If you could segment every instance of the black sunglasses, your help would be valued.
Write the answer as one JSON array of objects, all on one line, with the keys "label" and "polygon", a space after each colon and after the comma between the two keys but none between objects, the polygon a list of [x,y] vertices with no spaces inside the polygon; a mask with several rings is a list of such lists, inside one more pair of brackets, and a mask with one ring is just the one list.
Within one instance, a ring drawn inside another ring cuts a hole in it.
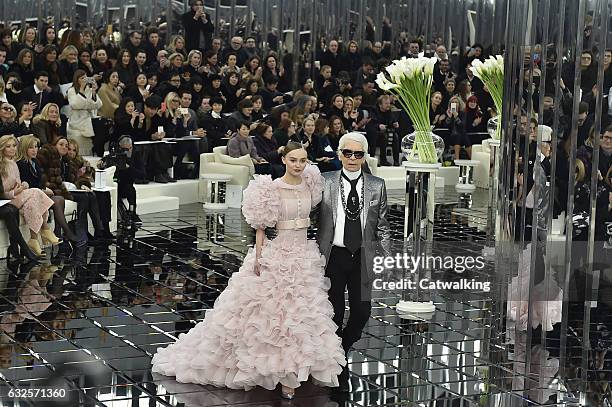
[{"label": "black sunglasses", "polygon": [[347,149],[342,149],[341,151],[344,157],[347,158],[351,158],[353,155],[356,159],[360,159],[364,157],[365,153],[364,151],[355,151]]}]

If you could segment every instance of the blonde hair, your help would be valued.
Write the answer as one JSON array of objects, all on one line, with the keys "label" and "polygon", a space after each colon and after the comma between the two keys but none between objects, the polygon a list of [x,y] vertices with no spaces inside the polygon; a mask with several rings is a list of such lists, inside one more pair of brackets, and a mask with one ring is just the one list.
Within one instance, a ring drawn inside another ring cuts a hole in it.
[{"label": "blonde hair", "polygon": [[175,92],[169,92],[166,96],[164,100],[166,106],[166,110],[170,116],[170,117],[174,118],[177,117],[176,112],[177,111],[173,111],[170,107],[171,99],[175,98],[179,98],[180,99],[177,93]]},{"label": "blonde hair", "polygon": [[12,142],[16,145],[18,144],[17,139],[12,135],[5,135],[0,138],[0,175],[3,177],[7,175],[7,171],[8,163],[9,159],[5,158],[4,153],[5,148]]},{"label": "blonde hair", "polygon": [[11,108],[11,114],[10,123],[14,122],[17,116],[17,112],[15,107],[12,104],[8,103],[4,103],[2,104],[3,108],[7,106]]},{"label": "blonde hair", "polygon": [[41,121],[42,120],[48,121],[49,119],[49,111],[51,107],[55,107],[58,111],[58,118],[56,122],[55,122],[57,127],[61,127],[61,117],[59,114],[60,110],[58,105],[54,103],[49,103],[45,105],[45,106],[38,115],[36,115],[33,119],[33,123],[37,123]]},{"label": "blonde hair", "polygon": [[5,92],[5,82],[1,74],[0,77],[0,95],[3,95]]},{"label": "blonde hair", "polygon": [[77,55],[77,59],[79,53],[77,48],[73,45],[67,45],[62,51],[60,55],[59,55],[57,59],[60,60],[65,60],[67,57],[68,53],[76,53]]},{"label": "blonde hair", "polygon": [[576,168],[575,181],[577,182],[581,182],[585,179],[586,173],[586,169],[584,164],[582,160],[577,158],[576,163]]},{"label": "blonde hair", "polygon": [[28,157],[27,150],[40,144],[40,140],[36,137],[32,135],[26,135],[21,137],[20,137],[18,145],[17,161],[22,160],[30,161],[30,158]]}]

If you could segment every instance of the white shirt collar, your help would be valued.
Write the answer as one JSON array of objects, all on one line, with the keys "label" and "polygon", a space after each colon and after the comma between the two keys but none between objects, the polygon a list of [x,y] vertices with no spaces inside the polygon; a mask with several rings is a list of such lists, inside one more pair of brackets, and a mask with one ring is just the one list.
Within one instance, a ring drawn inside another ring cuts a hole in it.
[{"label": "white shirt collar", "polygon": [[34,86],[35,94],[39,94],[40,93],[44,91],[40,89],[39,89],[35,83]]},{"label": "white shirt collar", "polygon": [[347,171],[347,170],[343,168],[342,171],[346,176],[347,178],[351,180],[355,180],[358,179],[362,172],[360,168],[358,171],[353,172]]}]

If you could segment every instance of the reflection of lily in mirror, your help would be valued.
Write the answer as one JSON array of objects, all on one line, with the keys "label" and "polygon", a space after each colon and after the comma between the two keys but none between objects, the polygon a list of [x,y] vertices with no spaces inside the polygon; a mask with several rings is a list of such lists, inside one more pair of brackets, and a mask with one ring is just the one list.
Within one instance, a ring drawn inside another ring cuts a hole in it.
[{"label": "reflection of lily in mirror", "polygon": [[501,138],[501,116],[503,100],[504,76],[504,66],[503,57],[500,55],[490,57],[483,62],[477,59],[473,60],[471,69],[474,75],[480,79],[488,90],[494,102],[498,119],[496,121],[496,130],[492,137],[498,140]]}]

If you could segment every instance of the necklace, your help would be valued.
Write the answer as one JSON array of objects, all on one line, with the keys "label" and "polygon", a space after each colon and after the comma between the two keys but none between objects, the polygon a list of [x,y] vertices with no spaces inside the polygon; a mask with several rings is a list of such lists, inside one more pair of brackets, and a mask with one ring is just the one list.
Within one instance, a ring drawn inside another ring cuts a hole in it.
[{"label": "necklace", "polygon": [[[361,198],[359,203],[359,207],[356,211],[352,211],[347,208],[344,185],[342,175],[340,177],[340,185],[341,199],[346,218],[351,221],[355,221],[358,220],[364,204],[364,186],[365,184],[362,179],[361,194]],[[355,202],[353,199],[353,205]]]}]

